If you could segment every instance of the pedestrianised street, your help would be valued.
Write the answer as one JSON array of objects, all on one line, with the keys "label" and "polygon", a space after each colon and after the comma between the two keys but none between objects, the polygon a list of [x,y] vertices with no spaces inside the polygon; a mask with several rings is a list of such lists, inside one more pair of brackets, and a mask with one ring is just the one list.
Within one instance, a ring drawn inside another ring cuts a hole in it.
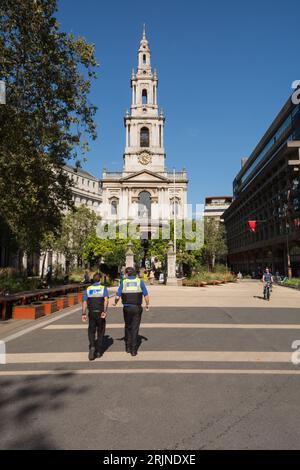
[{"label": "pedestrianised street", "polygon": [[[138,354],[135,358],[124,352],[122,308],[110,306],[104,344],[105,351],[102,357],[92,362],[88,361],[87,325],[81,322],[81,307],[74,307],[40,320],[15,323],[8,321],[2,329],[2,340],[6,340],[7,364],[0,366],[1,407],[0,411],[1,449],[178,449],[296,449],[299,442],[299,406],[300,366],[292,363],[293,342],[300,339],[300,291],[274,286],[270,303],[262,299],[262,282],[245,280],[239,283],[199,288],[150,285],[151,310],[143,313]],[[112,288],[110,305],[115,292]]]}]

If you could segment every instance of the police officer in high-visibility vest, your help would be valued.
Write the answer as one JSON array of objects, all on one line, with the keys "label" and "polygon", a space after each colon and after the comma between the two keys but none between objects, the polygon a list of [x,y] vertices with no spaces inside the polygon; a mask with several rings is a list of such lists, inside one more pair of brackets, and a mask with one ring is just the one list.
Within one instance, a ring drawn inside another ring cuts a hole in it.
[{"label": "police officer in high-visibility vest", "polygon": [[[88,330],[89,346],[89,353],[88,357],[90,361],[102,356],[102,352],[101,350],[103,337],[104,337],[109,296],[107,288],[100,283],[101,278],[99,273],[93,276],[93,284],[89,286],[84,294],[83,301],[82,319],[85,323],[87,320],[87,310],[88,308],[89,324]],[[97,340],[96,337],[96,331],[97,333]]]},{"label": "police officer in high-visibility vest", "polygon": [[126,278],[121,282],[115,297],[115,307],[121,297],[123,305],[123,312],[125,324],[125,340],[126,352],[131,353],[132,357],[137,355],[138,341],[138,335],[143,308],[142,307],[143,296],[146,303],[146,311],[149,311],[149,296],[144,281],[137,277],[133,268],[129,267],[125,271]]}]

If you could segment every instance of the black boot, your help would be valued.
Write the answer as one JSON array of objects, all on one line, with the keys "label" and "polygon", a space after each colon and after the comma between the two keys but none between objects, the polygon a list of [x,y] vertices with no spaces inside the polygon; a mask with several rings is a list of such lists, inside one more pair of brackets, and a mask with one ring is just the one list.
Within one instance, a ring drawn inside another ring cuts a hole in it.
[{"label": "black boot", "polygon": [[88,359],[91,361],[95,359],[95,347],[91,347],[89,350],[89,354]]}]

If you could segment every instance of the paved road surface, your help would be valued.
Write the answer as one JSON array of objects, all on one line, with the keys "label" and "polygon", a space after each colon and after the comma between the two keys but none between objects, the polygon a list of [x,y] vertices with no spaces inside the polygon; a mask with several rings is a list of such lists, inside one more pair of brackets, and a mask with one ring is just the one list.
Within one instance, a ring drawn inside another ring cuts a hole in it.
[{"label": "paved road surface", "polygon": [[152,307],[150,313],[144,312],[139,354],[135,359],[124,352],[122,311],[119,307],[110,309],[105,341],[106,352],[102,358],[92,362],[87,361],[87,340],[86,325],[81,324],[80,309],[72,308],[67,311],[22,327],[33,330],[23,334],[10,328],[7,343],[7,365],[0,365],[0,449],[249,449],[294,449],[300,446],[300,367],[291,363],[292,342],[300,338],[300,292],[276,287],[270,303],[261,300],[261,285],[256,282],[243,282],[238,284],[195,289],[158,286],[151,287]]}]

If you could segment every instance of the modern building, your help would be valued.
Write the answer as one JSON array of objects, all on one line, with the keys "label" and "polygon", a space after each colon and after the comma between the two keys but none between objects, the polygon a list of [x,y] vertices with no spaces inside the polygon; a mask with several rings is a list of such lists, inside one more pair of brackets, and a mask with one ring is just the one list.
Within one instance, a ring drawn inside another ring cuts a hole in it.
[{"label": "modern building", "polygon": [[[243,160],[243,166],[235,178],[233,184],[234,200],[223,216],[226,225],[229,255],[228,259],[229,263],[235,271],[250,272],[260,272],[267,266],[271,268],[274,273],[286,274],[300,276],[300,186],[299,182],[300,160],[300,107],[289,98],[253,151],[249,158]],[[256,221],[255,231],[250,231],[248,221]]]},{"label": "modern building", "polygon": [[229,207],[232,201],[232,196],[214,196],[210,197],[206,197],[205,200],[204,213],[204,217],[208,219],[213,219],[217,221],[218,221],[222,220],[223,214]]},{"label": "modern building", "polygon": [[144,29],[138,52],[138,64],[136,72],[132,70],[131,81],[131,105],[130,112],[127,111],[124,120],[126,138],[123,159],[123,169],[119,172],[111,171],[104,169],[102,174],[101,183],[103,194],[103,209],[101,213],[102,217],[107,220],[119,219],[120,223],[141,218],[161,219],[162,223],[172,217],[175,211],[177,218],[184,218],[186,209],[188,180],[186,170],[169,172],[165,165],[166,156],[164,144],[164,134],[165,118],[162,110],[159,110],[157,97],[158,79],[156,71],[152,71],[151,62],[151,53]]}]

